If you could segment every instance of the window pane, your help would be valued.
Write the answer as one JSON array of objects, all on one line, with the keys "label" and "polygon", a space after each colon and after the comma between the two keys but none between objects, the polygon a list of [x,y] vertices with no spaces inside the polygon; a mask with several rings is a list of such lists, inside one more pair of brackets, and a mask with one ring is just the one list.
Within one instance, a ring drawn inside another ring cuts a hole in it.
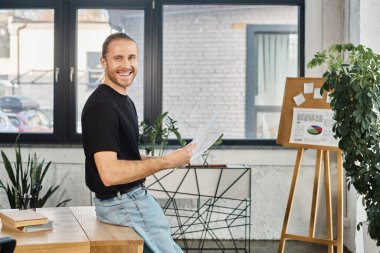
[{"label": "window pane", "polygon": [[35,9],[2,9],[0,13],[0,113],[0,132],[28,132],[49,133],[53,132],[53,96],[54,78],[53,74],[54,62],[54,10],[48,9],[39,10]]},{"label": "window pane", "polygon": [[253,138],[275,139],[277,135],[283,95],[284,93],[284,83],[287,76],[297,76],[298,68],[298,37],[295,33],[297,27],[278,25],[255,26],[253,25],[249,28],[248,33],[252,33],[247,42],[248,46],[253,47],[253,54],[248,54],[247,62],[254,61],[254,64],[247,64],[252,67],[253,75],[248,75],[247,83],[253,85],[253,90],[247,92],[247,111],[246,136]]},{"label": "window pane", "polygon": [[128,95],[131,97],[135,104],[139,120],[143,120],[143,97],[144,55],[144,10],[117,10],[95,9],[80,9],[77,13],[78,40],[77,43],[77,78],[76,82],[77,92],[77,129],[77,133],[81,133],[80,117],[84,104],[88,97],[103,80],[103,69],[100,63],[102,45],[105,39],[109,34],[117,32],[124,32],[132,37],[137,42],[139,51],[139,70],[134,82],[128,91]]},{"label": "window pane", "polygon": [[298,42],[298,36],[293,34],[279,34],[273,33],[271,34],[259,33],[255,35],[255,45],[257,48],[257,88],[258,92],[255,98],[255,105],[276,105],[281,106],[284,92],[285,81],[287,76],[297,76],[298,66],[297,62],[298,58],[298,52],[297,48]]},{"label": "window pane", "polygon": [[256,135],[257,138],[263,138],[268,139],[272,138],[272,139],[277,137],[278,127],[279,122],[280,118],[280,112],[258,112],[257,114],[256,127],[257,130]]},{"label": "window pane", "polygon": [[[164,5],[163,58],[163,110],[168,111],[170,116],[178,121],[179,129],[184,137],[191,138],[196,131],[198,125],[206,122],[215,114],[219,114],[218,123],[224,130],[224,139],[268,138],[267,134],[260,134],[250,135],[251,130],[247,123],[247,113],[253,108],[247,108],[247,99],[256,99],[253,95],[248,96],[247,91],[255,83],[247,81],[247,50],[249,46],[247,42],[247,28],[251,25],[269,25],[274,24],[298,26],[298,8],[294,6],[265,6],[233,5]],[[266,121],[269,125],[270,133],[278,133],[272,128],[277,128],[279,117],[270,113],[264,113],[260,117],[272,116]],[[262,105],[275,105],[274,101],[281,100],[282,95],[277,99],[268,101],[264,99]],[[277,63],[270,71],[275,74],[283,67]],[[279,77],[275,85],[284,86],[286,82]],[[255,126],[259,125],[258,119],[256,119]],[[296,40],[294,47],[298,48]],[[270,134],[271,139],[276,137]],[[281,93],[280,89],[276,95]]]}]

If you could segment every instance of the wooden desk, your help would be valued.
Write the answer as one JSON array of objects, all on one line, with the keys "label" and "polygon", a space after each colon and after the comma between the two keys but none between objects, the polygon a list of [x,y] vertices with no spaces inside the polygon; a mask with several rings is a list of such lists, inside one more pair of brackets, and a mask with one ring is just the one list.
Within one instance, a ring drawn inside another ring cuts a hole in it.
[{"label": "wooden desk", "polygon": [[27,233],[19,232],[5,227],[0,230],[0,237],[10,236],[17,240],[17,245],[15,251],[17,253],[37,252],[41,253],[56,252],[63,253],[68,252],[77,253],[90,253],[90,243],[85,233],[71,212],[69,208],[62,207],[64,208],[44,208],[38,209],[38,212],[46,216],[50,219],[54,221],[52,230]]},{"label": "wooden desk", "polygon": [[67,253],[99,253],[97,252],[111,253],[115,252],[142,253],[143,247],[143,240],[131,229],[127,227],[115,226],[101,223],[96,218],[95,211],[92,205],[87,207],[77,207],[45,208],[38,209],[37,211],[54,221],[52,230],[27,233],[19,232],[11,229],[5,228],[0,224],[0,237],[10,236],[16,239],[17,243],[15,253],[46,253],[50,252]]},{"label": "wooden desk", "polygon": [[97,220],[94,207],[89,207],[70,207],[70,209],[90,241],[91,253],[111,253],[115,252],[126,253],[133,253],[131,252],[142,253],[143,251],[143,241],[139,235],[132,229],[128,227],[118,226],[106,224],[102,223]]}]

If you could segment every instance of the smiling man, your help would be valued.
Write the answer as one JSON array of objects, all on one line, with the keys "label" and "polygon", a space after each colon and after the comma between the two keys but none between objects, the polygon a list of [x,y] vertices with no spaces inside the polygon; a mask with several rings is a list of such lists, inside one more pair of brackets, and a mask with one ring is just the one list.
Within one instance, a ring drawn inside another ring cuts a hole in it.
[{"label": "smiling man", "polygon": [[169,225],[158,203],[147,191],[144,186],[145,178],[161,170],[183,166],[189,163],[194,146],[190,145],[179,149],[165,156],[159,157],[146,157],[140,155],[138,145],[139,135],[137,115],[133,101],[128,97],[128,89],[132,83],[138,71],[138,50],[136,42],[130,37],[123,33],[115,33],[107,37],[103,44],[101,62],[105,72],[105,80],[89,97],[82,111],[82,133],[83,145],[86,158],[85,165],[86,184],[95,194],[94,202],[98,219],[103,222],[112,224],[132,227],[144,240],[144,253],[169,253],[183,252],[172,239]]}]

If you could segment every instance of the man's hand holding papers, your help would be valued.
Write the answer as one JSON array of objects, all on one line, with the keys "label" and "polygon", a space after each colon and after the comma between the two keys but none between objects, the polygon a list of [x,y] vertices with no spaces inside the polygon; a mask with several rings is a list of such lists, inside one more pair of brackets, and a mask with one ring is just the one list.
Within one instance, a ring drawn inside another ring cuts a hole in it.
[{"label": "man's hand holding papers", "polygon": [[212,146],[218,139],[223,133],[222,129],[219,127],[217,127],[215,123],[218,115],[214,115],[208,123],[204,125],[199,127],[191,143],[196,143],[196,145],[194,149],[193,149],[191,161],[192,162],[200,156]]}]

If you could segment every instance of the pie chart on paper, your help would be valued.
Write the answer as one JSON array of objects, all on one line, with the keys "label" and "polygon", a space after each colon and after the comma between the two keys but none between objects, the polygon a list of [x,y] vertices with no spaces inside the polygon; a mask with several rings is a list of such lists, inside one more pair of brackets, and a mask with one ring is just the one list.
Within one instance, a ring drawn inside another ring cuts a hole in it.
[{"label": "pie chart on paper", "polygon": [[310,126],[307,130],[308,133],[312,135],[319,135],[322,131],[322,127],[315,125],[311,125],[313,126]]}]

